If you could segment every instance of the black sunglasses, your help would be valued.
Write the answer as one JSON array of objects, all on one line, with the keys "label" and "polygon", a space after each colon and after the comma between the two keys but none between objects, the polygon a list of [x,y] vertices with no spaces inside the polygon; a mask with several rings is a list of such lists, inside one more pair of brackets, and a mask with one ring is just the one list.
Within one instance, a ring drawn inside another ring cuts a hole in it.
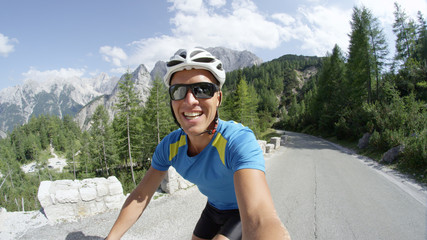
[{"label": "black sunglasses", "polygon": [[170,98],[173,100],[181,100],[185,98],[189,88],[192,92],[195,97],[199,99],[208,99],[213,97],[215,93],[216,92],[220,90],[218,86],[215,84],[207,82],[198,82],[200,83],[188,84],[177,84],[170,86],[169,90]]}]

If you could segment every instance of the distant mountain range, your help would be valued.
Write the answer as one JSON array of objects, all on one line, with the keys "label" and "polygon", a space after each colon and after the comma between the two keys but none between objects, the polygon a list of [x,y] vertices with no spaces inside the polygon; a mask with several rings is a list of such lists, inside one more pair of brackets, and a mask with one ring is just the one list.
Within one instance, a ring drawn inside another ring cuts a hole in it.
[{"label": "distant mountain range", "polygon": [[[63,79],[59,78],[45,81],[41,83],[36,81],[28,80],[22,85],[7,88],[0,90],[0,136],[5,137],[7,132],[10,132],[15,126],[24,124],[33,116],[37,116],[43,114],[50,114],[57,115],[61,117],[67,115],[75,116],[76,120],[83,129],[88,128],[90,119],[94,111],[98,105],[103,104],[109,113],[111,119],[115,113],[113,106],[117,102],[118,82],[121,80],[117,77],[111,77],[104,73],[90,79],[73,78]],[[262,60],[251,52],[247,51],[237,51],[221,47],[206,49],[223,61],[224,67],[226,71],[231,71],[242,68],[261,64]],[[140,94],[140,98],[143,105],[147,99],[152,81],[157,76],[162,77],[166,71],[166,63],[162,61],[158,61],[150,73],[142,63],[132,74],[132,80]]]}]

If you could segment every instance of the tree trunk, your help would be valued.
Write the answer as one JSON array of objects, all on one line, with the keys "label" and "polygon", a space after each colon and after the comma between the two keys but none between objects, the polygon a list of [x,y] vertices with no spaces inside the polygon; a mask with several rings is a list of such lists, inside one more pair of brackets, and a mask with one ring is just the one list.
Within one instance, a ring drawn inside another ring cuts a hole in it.
[{"label": "tree trunk", "polygon": [[136,186],[135,178],[134,175],[133,164],[131,152],[130,138],[129,119],[129,114],[127,114],[127,132],[128,148],[128,153],[130,162],[132,178],[134,185]]},{"label": "tree trunk", "polygon": [[76,180],[76,169],[75,158],[74,154],[75,156],[74,149],[72,149],[72,154],[73,166],[74,180]]},{"label": "tree trunk", "polygon": [[106,155],[105,148],[105,144],[104,140],[102,141],[103,145],[103,151],[104,159],[106,170],[107,176],[109,176],[109,173],[108,168]]},{"label": "tree trunk", "polygon": [[158,142],[157,142],[159,145],[160,141],[160,121],[159,117],[160,119],[159,112],[159,90],[157,85],[156,84],[157,89],[156,100],[156,112],[157,128],[157,138]]}]

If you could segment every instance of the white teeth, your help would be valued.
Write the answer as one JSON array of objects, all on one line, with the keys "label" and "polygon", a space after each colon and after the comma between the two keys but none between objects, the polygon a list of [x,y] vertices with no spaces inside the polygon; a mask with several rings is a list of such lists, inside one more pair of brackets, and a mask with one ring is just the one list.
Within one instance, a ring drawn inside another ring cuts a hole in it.
[{"label": "white teeth", "polygon": [[202,115],[202,112],[184,112],[184,116],[189,119],[194,119]]},{"label": "white teeth", "polygon": [[184,114],[185,116],[189,116],[192,117],[201,115],[201,112],[185,112]]}]

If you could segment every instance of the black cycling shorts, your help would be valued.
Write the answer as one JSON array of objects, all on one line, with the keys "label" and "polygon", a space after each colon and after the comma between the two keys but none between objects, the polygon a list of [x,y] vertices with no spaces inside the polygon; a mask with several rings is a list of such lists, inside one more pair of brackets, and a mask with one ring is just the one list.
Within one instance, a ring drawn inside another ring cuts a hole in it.
[{"label": "black cycling shorts", "polygon": [[202,213],[193,233],[197,237],[205,239],[211,239],[218,234],[222,234],[231,240],[240,240],[242,237],[242,228],[239,211],[238,209],[228,210],[219,210],[207,203],[205,208]]}]

